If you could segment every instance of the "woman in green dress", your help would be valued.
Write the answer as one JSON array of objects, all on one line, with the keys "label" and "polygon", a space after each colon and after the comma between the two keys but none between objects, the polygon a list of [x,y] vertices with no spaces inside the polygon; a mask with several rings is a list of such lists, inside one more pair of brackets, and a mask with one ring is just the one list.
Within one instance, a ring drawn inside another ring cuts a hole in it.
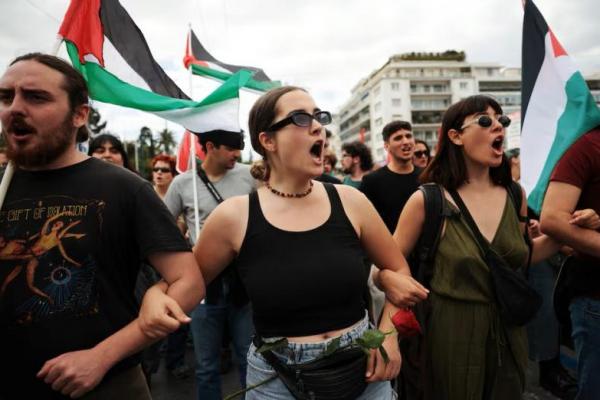
[{"label": "woman in green dress", "polygon": [[[444,115],[437,153],[421,177],[422,183],[435,182],[443,188],[446,208],[452,216],[446,218],[434,262],[434,272],[430,284],[430,313],[424,339],[427,351],[425,374],[426,398],[445,400],[500,400],[521,398],[525,385],[525,371],[527,360],[527,343],[524,328],[509,326],[500,317],[491,284],[490,273],[474,235],[447,191],[456,190],[464,202],[480,231],[489,244],[513,268],[521,267],[528,261],[529,249],[524,239],[525,225],[518,216],[526,216],[527,204],[524,192],[521,210],[516,210],[507,190],[511,182],[510,169],[503,153],[503,144],[510,119],[504,115],[500,105],[490,97],[478,95],[466,98],[451,106]],[[405,255],[411,254],[419,238],[425,218],[424,197],[418,190],[408,201],[400,217],[394,237]],[[532,250],[532,263],[537,262],[555,253],[560,247],[548,237],[543,235],[534,240]],[[387,292],[400,285],[391,274],[381,273],[380,282]]]}]

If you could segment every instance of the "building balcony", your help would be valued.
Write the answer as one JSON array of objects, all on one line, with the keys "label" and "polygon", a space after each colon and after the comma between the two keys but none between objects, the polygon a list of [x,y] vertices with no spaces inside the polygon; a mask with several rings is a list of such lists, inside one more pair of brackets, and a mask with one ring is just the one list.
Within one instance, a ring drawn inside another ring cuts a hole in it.
[{"label": "building balcony", "polygon": [[437,125],[442,123],[443,110],[428,110],[426,111],[412,111],[411,116],[411,120],[413,124],[428,125]]}]

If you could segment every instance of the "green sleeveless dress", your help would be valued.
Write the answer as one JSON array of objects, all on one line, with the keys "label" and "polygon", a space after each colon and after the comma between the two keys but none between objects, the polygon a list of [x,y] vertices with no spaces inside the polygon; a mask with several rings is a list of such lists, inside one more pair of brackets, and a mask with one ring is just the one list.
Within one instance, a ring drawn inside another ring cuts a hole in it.
[{"label": "green sleeveless dress", "polygon": [[[525,372],[527,361],[527,342],[525,329],[506,326],[500,318],[492,289],[489,270],[472,232],[454,205],[445,200],[445,205],[458,213],[447,219],[444,235],[440,241],[435,261],[434,272],[431,282],[431,312],[426,337],[428,357],[428,373],[432,400],[495,400],[520,399],[525,386]],[[503,256],[509,265],[516,267],[522,266],[527,261],[528,249],[521,233],[517,213],[508,195],[500,224],[490,247]]]}]

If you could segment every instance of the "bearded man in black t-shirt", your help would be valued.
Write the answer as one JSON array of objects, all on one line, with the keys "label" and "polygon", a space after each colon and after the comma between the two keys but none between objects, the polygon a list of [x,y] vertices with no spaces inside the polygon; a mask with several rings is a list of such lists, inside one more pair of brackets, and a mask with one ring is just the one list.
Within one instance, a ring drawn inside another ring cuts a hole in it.
[{"label": "bearded man in black t-shirt", "polygon": [[[16,58],[0,79],[0,119],[9,157],[16,169],[0,214],[0,352],[4,366],[0,379],[0,399],[46,399],[78,397],[93,389],[97,398],[150,399],[136,353],[162,333],[143,331],[137,315],[134,287],[140,261],[145,259],[159,271],[164,279],[154,290],[165,290],[185,310],[191,310],[204,294],[203,281],[193,256],[170,214],[148,182],[129,171],[89,157],[77,151],[76,143],[87,139],[88,93],[82,76],[67,63],[55,57],[35,53]],[[173,326],[190,320],[173,304]]]}]

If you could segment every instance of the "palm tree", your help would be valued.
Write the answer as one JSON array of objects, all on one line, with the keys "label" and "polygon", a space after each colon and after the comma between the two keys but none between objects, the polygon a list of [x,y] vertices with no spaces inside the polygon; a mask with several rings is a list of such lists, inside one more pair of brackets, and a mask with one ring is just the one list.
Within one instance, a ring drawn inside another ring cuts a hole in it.
[{"label": "palm tree", "polygon": [[168,154],[172,154],[172,149],[176,148],[176,143],[173,137],[173,132],[166,128],[158,133],[158,146],[164,153]]}]

